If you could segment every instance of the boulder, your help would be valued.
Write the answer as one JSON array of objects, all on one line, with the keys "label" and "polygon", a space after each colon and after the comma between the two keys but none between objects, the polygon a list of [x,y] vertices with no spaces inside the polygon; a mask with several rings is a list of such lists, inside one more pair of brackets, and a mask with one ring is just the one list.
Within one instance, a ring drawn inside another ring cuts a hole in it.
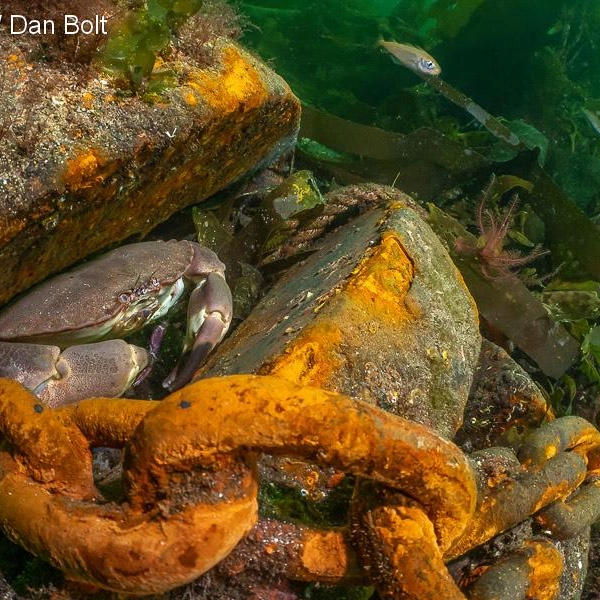
[{"label": "boulder", "polygon": [[200,202],[286,150],[294,143],[299,125],[300,103],[284,81],[261,62],[234,43],[219,40],[214,64],[200,68],[182,54],[168,64],[175,74],[174,82],[149,98],[117,90],[97,73],[84,80],[55,66],[32,65],[18,52],[0,57],[4,91],[0,106],[0,215],[0,270],[3,274],[0,304],[38,281],[107,246],[134,235],[141,237],[175,212],[192,203]]}]

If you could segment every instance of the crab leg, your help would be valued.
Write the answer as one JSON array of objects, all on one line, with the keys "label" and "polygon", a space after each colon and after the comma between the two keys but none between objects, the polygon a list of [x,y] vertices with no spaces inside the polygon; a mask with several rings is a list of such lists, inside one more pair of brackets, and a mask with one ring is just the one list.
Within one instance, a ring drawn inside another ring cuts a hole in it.
[{"label": "crab leg", "polygon": [[175,368],[163,382],[163,386],[171,391],[178,389],[190,381],[194,373],[206,360],[209,354],[213,349],[224,337],[230,325],[232,318],[232,295],[223,275],[218,272],[212,272],[207,275],[206,279],[195,288],[191,294],[188,307],[187,332],[182,357]]},{"label": "crab leg", "polygon": [[167,329],[165,324],[161,323],[154,327],[150,337],[149,346],[147,352],[148,358],[146,366],[140,371],[133,383],[134,387],[140,385],[149,375],[152,371],[155,363],[158,357],[158,354],[163,342]]}]

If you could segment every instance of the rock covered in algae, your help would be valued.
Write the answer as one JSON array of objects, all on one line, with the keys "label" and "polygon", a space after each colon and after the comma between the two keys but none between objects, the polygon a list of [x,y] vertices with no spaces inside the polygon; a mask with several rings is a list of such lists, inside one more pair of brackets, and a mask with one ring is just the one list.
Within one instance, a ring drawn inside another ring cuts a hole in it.
[{"label": "rock covered in algae", "polygon": [[466,453],[494,446],[517,446],[522,438],[532,430],[540,426],[544,420],[552,418],[552,413],[540,389],[520,365],[503,349],[485,339],[482,343],[480,356],[464,415],[463,424],[453,439]]},{"label": "rock covered in algae", "polygon": [[[0,68],[4,82],[0,115],[10,115],[12,136],[0,136],[0,210],[3,218],[0,230],[0,268],[4,276],[0,304],[47,276],[114,242],[145,233],[183,207],[201,201],[289,147],[295,141],[300,111],[299,103],[285,82],[258,60],[233,43],[223,39],[215,41],[215,63],[201,68],[181,53],[168,63],[173,72],[172,87],[165,87],[151,102],[115,90],[108,80],[96,75],[83,82],[74,74],[35,70],[21,53],[0,48]],[[32,80],[32,71],[38,78],[53,79],[51,86]],[[25,91],[29,104],[23,106]]]},{"label": "rock covered in algae", "polygon": [[319,241],[317,251],[305,261],[287,271],[228,340],[224,342],[198,376],[244,373],[276,374],[292,381],[338,391],[372,402],[391,412],[429,426],[448,437],[460,426],[480,347],[477,310],[459,274],[439,240],[413,208],[413,200],[398,191],[396,201],[386,209],[377,209],[363,215]]}]

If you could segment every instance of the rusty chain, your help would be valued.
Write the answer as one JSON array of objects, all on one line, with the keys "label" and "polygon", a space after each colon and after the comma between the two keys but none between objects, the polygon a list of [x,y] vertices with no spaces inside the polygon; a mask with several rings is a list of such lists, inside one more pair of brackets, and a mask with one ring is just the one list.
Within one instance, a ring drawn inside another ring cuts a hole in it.
[{"label": "rusty chain", "polygon": [[[256,452],[289,453],[380,482],[418,497],[430,520],[440,549],[450,548],[474,509],[475,485],[470,465],[458,448],[429,429],[344,396],[314,388],[303,388],[273,377],[235,376],[203,380],[175,393],[160,403],[96,398],[54,410],[43,407],[36,398],[14,381],[0,380],[0,428],[5,441],[1,456],[0,519],[6,533],[35,554],[45,556],[71,578],[121,592],[142,594],[162,592],[192,580],[221,560],[246,535],[256,520]],[[120,504],[102,502],[92,480],[89,445],[121,446],[127,438],[124,466],[125,501]]]},{"label": "rusty chain", "polygon": [[[352,536],[345,530],[318,531],[305,528],[295,561],[287,548],[286,576],[304,580],[340,581],[366,577],[376,583],[381,595],[389,598],[465,597],[443,565],[532,515],[553,540],[572,537],[600,516],[597,472],[600,453],[600,433],[582,418],[565,416],[534,431],[524,442],[517,456],[508,449],[488,449],[474,454],[469,462],[455,446],[426,428],[336,393],[294,385],[273,377],[234,376],[203,380],[172,395],[163,402],[93,399],[58,409],[48,409],[15,382],[0,381],[0,427],[4,440],[0,461],[0,520],[6,533],[34,553],[46,557],[70,577],[123,593],[158,593],[192,580],[222,560],[248,533],[256,522],[256,453],[295,455],[360,476],[352,507]],[[517,552],[486,568],[466,593],[468,598],[509,597],[556,598],[562,557],[551,540],[536,539],[527,541]],[[90,446],[126,447],[124,466],[125,498],[120,504],[103,502],[92,480]],[[340,557],[337,571],[309,558],[306,545]],[[522,589],[523,596],[499,595],[508,572]]]},{"label": "rusty chain", "polygon": [[[555,542],[578,535],[600,516],[600,495],[594,485],[599,436],[597,430],[584,420],[576,417],[563,417],[534,431],[523,444],[519,456],[509,448],[491,448],[474,454],[470,459],[478,481],[477,508],[463,535],[445,555],[441,555],[430,523],[415,501],[391,490],[379,489],[372,482],[362,482],[354,498],[352,535],[349,530],[325,531],[290,525],[282,526],[261,520],[254,537],[249,543],[254,545],[253,555],[267,561],[270,570],[282,570],[286,577],[308,581],[355,583],[360,576],[355,565],[361,564],[363,578],[366,568],[370,580],[377,580],[379,593],[384,597],[420,598],[439,597],[481,599],[558,598],[565,546],[559,549]],[[533,514],[543,534],[525,540],[509,553],[477,569],[475,581],[461,582],[459,590],[443,566],[444,562],[470,551],[503,531],[528,520]],[[320,562],[313,560],[306,547],[323,546]],[[561,514],[558,528],[550,529],[547,514]],[[278,539],[285,539],[286,561],[274,548]],[[349,541],[353,534],[361,559],[354,555]],[[235,550],[229,559],[235,563],[239,555]],[[396,580],[400,572],[402,581]]]}]

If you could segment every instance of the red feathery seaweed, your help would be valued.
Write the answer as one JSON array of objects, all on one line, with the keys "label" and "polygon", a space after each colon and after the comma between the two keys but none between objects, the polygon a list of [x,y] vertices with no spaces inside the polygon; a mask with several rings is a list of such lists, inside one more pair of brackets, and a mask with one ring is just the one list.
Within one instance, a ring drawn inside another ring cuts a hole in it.
[{"label": "red feathery seaweed", "polygon": [[490,183],[484,190],[476,212],[476,223],[480,235],[474,243],[463,238],[456,239],[455,244],[456,250],[462,254],[477,257],[482,273],[487,279],[494,280],[516,277],[514,270],[532,262],[548,252],[539,246],[534,247],[529,253],[525,254],[505,248],[507,235],[510,229],[515,211],[518,204],[518,195],[514,195],[504,213],[500,219],[486,206],[496,178],[492,177]]}]

